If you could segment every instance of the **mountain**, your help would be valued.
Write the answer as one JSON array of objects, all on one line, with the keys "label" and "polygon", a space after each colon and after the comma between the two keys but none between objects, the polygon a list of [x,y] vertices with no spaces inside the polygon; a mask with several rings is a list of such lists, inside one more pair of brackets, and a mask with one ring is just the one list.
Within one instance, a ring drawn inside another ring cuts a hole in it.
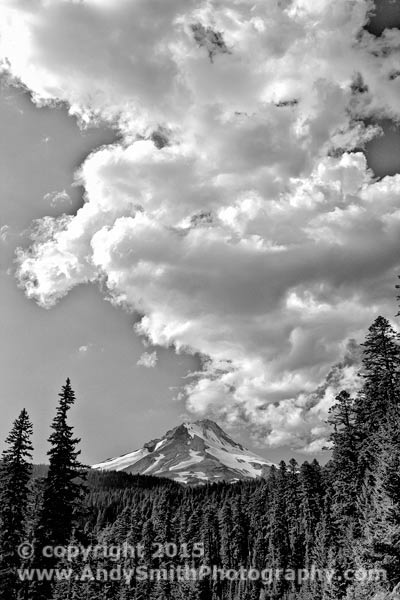
[{"label": "mountain", "polygon": [[164,437],[147,442],[142,448],[130,453],[93,465],[92,469],[124,471],[135,474],[142,474],[168,478],[184,484],[196,484],[222,480],[231,482],[245,479],[261,477],[267,474],[273,463],[251,452],[238,443],[234,441],[213,421],[206,419],[191,423],[186,422],[167,432]]}]

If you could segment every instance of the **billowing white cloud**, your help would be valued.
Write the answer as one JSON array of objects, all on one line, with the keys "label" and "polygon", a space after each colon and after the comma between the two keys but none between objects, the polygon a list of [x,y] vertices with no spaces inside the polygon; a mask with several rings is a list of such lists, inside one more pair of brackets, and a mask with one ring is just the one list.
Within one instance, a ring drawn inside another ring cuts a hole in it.
[{"label": "billowing white cloud", "polygon": [[44,200],[48,202],[52,207],[57,207],[62,206],[69,205],[73,204],[71,198],[65,189],[61,191],[55,191],[49,192],[44,196]]},{"label": "billowing white cloud", "polygon": [[186,408],[196,414],[213,414],[228,421],[245,420],[259,438],[272,445],[287,444],[314,450],[324,442],[325,430],[322,421],[338,387],[353,380],[355,368],[346,365],[323,391],[318,386],[345,356],[348,338],[362,339],[367,326],[378,313],[392,314],[392,289],[398,264],[400,175],[375,181],[361,152],[352,152],[377,132],[361,119],[376,116],[400,117],[400,78],[393,76],[399,58],[400,32],[388,31],[378,40],[362,30],[370,3],[364,0],[284,0],[266,5],[262,0],[121,0],[51,1],[1,0],[0,50],[6,68],[32,90],[37,103],[65,101],[82,122],[106,120],[121,128],[123,141],[92,153],[81,166],[76,179],[85,187],[86,202],[75,216],[47,217],[35,225],[31,249],[18,251],[19,279],[29,296],[48,309],[76,285],[101,279],[115,303],[144,314],[136,329],[153,344],[198,353],[204,357],[202,373],[185,391]]},{"label": "billowing white cloud", "polygon": [[156,366],[158,358],[157,353],[156,351],[152,352],[153,353],[144,352],[139,359],[136,364],[139,366],[142,366],[148,368],[153,368]]}]

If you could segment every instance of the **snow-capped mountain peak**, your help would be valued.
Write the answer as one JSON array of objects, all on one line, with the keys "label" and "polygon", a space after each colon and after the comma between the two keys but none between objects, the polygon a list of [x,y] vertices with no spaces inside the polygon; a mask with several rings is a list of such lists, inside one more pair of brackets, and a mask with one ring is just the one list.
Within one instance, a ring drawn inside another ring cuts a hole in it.
[{"label": "snow-capped mountain peak", "polygon": [[254,454],[232,439],[214,422],[208,419],[191,422],[185,422],[169,431],[161,438],[155,439],[145,444],[142,448],[119,457],[109,459],[92,467],[95,469],[124,471],[129,473],[150,475],[172,479],[181,483],[190,484],[205,483],[209,481],[233,481],[264,476],[269,470],[273,463],[264,458]]}]

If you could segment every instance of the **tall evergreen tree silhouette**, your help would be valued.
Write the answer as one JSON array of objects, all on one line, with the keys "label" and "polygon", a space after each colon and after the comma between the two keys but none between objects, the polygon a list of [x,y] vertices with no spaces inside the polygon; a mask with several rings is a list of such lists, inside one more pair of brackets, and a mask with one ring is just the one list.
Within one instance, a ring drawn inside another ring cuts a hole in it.
[{"label": "tall evergreen tree silhouette", "polygon": [[359,437],[356,425],[356,414],[354,401],[346,391],[341,391],[336,397],[336,402],[329,411],[329,416],[327,422],[333,429],[329,439],[333,445],[332,460],[329,465],[330,491],[334,498],[333,511],[341,521],[345,529],[348,527],[347,518],[355,516],[356,498],[361,484],[358,468]]},{"label": "tall evergreen tree silhouette", "polygon": [[[85,486],[84,481],[84,468],[78,459],[80,451],[76,449],[81,439],[74,437],[73,428],[67,421],[68,413],[75,401],[75,394],[71,387],[69,377],[59,394],[59,402],[52,425],[52,431],[49,440],[51,447],[48,453],[49,459],[49,469],[44,489],[42,506],[36,533],[36,553],[34,566],[46,568],[54,568],[56,560],[52,557],[48,558],[43,557],[42,549],[46,546],[67,546],[78,523],[82,510]],[[51,582],[38,582],[33,585],[32,600],[52,598]]]},{"label": "tall evergreen tree silhouette", "polygon": [[386,318],[379,316],[370,327],[363,346],[363,376],[365,380],[363,391],[363,402],[366,408],[370,412],[368,425],[374,429],[380,426],[390,409],[399,402],[400,347],[398,341],[398,336]]},{"label": "tall evergreen tree silhouette", "polygon": [[81,451],[75,449],[81,440],[73,435],[73,427],[68,424],[67,419],[68,413],[75,401],[75,395],[68,378],[59,395],[60,399],[52,426],[53,431],[49,438],[51,448],[48,453],[49,459],[49,469],[44,494],[41,524],[45,531],[48,544],[61,545],[68,543],[74,527],[77,511],[80,507],[83,492],[82,479],[83,466],[78,460]]},{"label": "tall evergreen tree silhouette", "polygon": [[362,375],[364,379],[363,387],[355,402],[354,408],[357,415],[356,426],[360,441],[359,465],[361,474],[371,473],[375,468],[374,464],[379,453],[381,435],[388,422],[398,410],[399,401],[400,348],[398,341],[398,336],[386,318],[379,316],[370,327],[363,346],[363,364]]},{"label": "tall evergreen tree silhouette", "polygon": [[2,454],[0,469],[0,597],[12,600],[17,597],[20,586],[17,571],[21,561],[18,555],[18,547],[26,538],[26,516],[29,498],[29,484],[32,468],[31,461],[33,448],[30,440],[32,433],[32,426],[27,412],[24,408],[14,423],[11,431],[6,440],[8,447]]}]

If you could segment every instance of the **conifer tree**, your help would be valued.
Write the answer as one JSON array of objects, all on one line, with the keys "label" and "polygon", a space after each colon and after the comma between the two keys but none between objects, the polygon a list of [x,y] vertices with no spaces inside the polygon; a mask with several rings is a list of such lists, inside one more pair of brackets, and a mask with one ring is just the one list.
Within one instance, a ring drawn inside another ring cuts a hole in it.
[{"label": "conifer tree", "polygon": [[32,426],[27,412],[24,408],[14,423],[11,431],[6,440],[8,447],[2,454],[0,468],[0,596],[12,600],[17,597],[20,586],[16,571],[20,565],[21,560],[18,555],[18,547],[26,538],[27,528],[26,517],[29,498],[29,485],[32,467],[31,461],[33,448],[30,440],[32,433]]},{"label": "conifer tree", "polygon": [[334,512],[337,519],[342,520],[342,526],[348,527],[347,520],[355,515],[356,503],[356,498],[360,483],[360,478],[358,470],[359,436],[356,426],[356,415],[354,401],[346,391],[342,391],[336,398],[336,402],[329,412],[328,423],[334,428],[329,439],[333,444],[332,461],[330,465],[330,482],[334,498]]},{"label": "conifer tree", "polygon": [[363,533],[362,548],[364,562],[375,568],[384,568],[390,581],[396,582],[400,581],[400,412],[396,415],[392,413],[391,418],[380,432],[379,443],[379,451],[375,463],[373,483],[366,481],[360,495],[359,503],[362,510]]},{"label": "conifer tree", "polygon": [[[267,562],[273,569],[280,569],[287,570],[290,566],[290,544],[288,523],[287,516],[287,496],[286,492],[287,488],[288,474],[287,466],[285,462],[281,460],[276,477],[276,487],[271,498],[271,502],[269,512],[269,518],[270,522],[269,529],[268,551]],[[289,582],[284,580],[273,581],[271,598],[277,600],[283,596],[289,586]]]},{"label": "conifer tree", "polygon": [[[385,568],[390,581],[397,582],[400,575],[400,506],[398,469],[400,465],[400,349],[398,336],[386,318],[378,317],[370,328],[364,345],[363,368],[364,383],[362,391],[356,401],[357,420],[356,425],[360,435],[359,472],[364,476],[357,500],[362,536],[357,542],[357,562],[368,568]],[[353,585],[354,592],[363,598],[360,586]]]},{"label": "conifer tree", "polygon": [[226,501],[221,510],[219,515],[220,547],[220,553],[222,565],[225,568],[232,568],[232,532],[233,528],[232,513],[230,503]]},{"label": "conifer tree", "polygon": [[400,383],[399,379],[400,371],[400,349],[398,336],[386,318],[379,316],[370,327],[363,346],[363,369],[364,385],[357,404],[358,420],[358,426],[363,429],[364,436],[369,437],[371,433],[377,431],[386,420],[389,411],[393,409],[399,402]]},{"label": "conifer tree", "polygon": [[[290,569],[301,569],[305,567],[305,535],[301,516],[301,492],[300,479],[298,473],[298,465],[296,460],[292,458],[289,462],[286,484],[285,496],[286,500],[286,509],[288,528],[290,553],[288,565]],[[294,582],[290,582],[293,593],[294,591]]]},{"label": "conifer tree", "polygon": [[304,462],[300,469],[299,477],[301,488],[300,495],[301,493],[301,513],[300,517],[304,539],[304,567],[309,569],[315,560],[314,551],[316,535],[316,528],[320,522],[323,506],[324,490],[324,486],[322,482],[321,467],[315,459],[311,464]]},{"label": "conifer tree", "polygon": [[232,500],[232,520],[233,524],[232,535],[232,548],[234,565],[244,565],[246,562],[247,554],[248,524],[246,517],[242,508],[241,497],[240,495]]},{"label": "conifer tree", "polygon": [[73,427],[68,424],[67,419],[68,413],[75,401],[75,394],[71,387],[70,381],[68,378],[59,395],[60,400],[52,426],[53,431],[49,438],[51,447],[48,453],[50,464],[44,494],[41,525],[46,535],[48,544],[60,545],[67,544],[71,536],[76,521],[77,513],[81,506],[82,495],[84,489],[82,480],[83,474],[83,466],[78,460],[80,451],[75,449],[81,440],[73,436]]},{"label": "conifer tree", "polygon": [[[85,490],[84,481],[84,468],[78,460],[80,452],[76,448],[81,439],[74,437],[73,427],[68,424],[68,413],[75,401],[75,395],[68,378],[59,395],[59,402],[52,425],[52,432],[49,438],[51,447],[48,453],[49,459],[49,469],[44,488],[43,499],[36,535],[36,552],[34,566],[39,567],[51,568],[55,566],[55,559],[51,558],[44,559],[42,552],[43,546],[66,546],[75,530],[82,512],[82,502]],[[51,598],[51,584],[47,582],[38,582],[33,585],[32,600]]]}]

